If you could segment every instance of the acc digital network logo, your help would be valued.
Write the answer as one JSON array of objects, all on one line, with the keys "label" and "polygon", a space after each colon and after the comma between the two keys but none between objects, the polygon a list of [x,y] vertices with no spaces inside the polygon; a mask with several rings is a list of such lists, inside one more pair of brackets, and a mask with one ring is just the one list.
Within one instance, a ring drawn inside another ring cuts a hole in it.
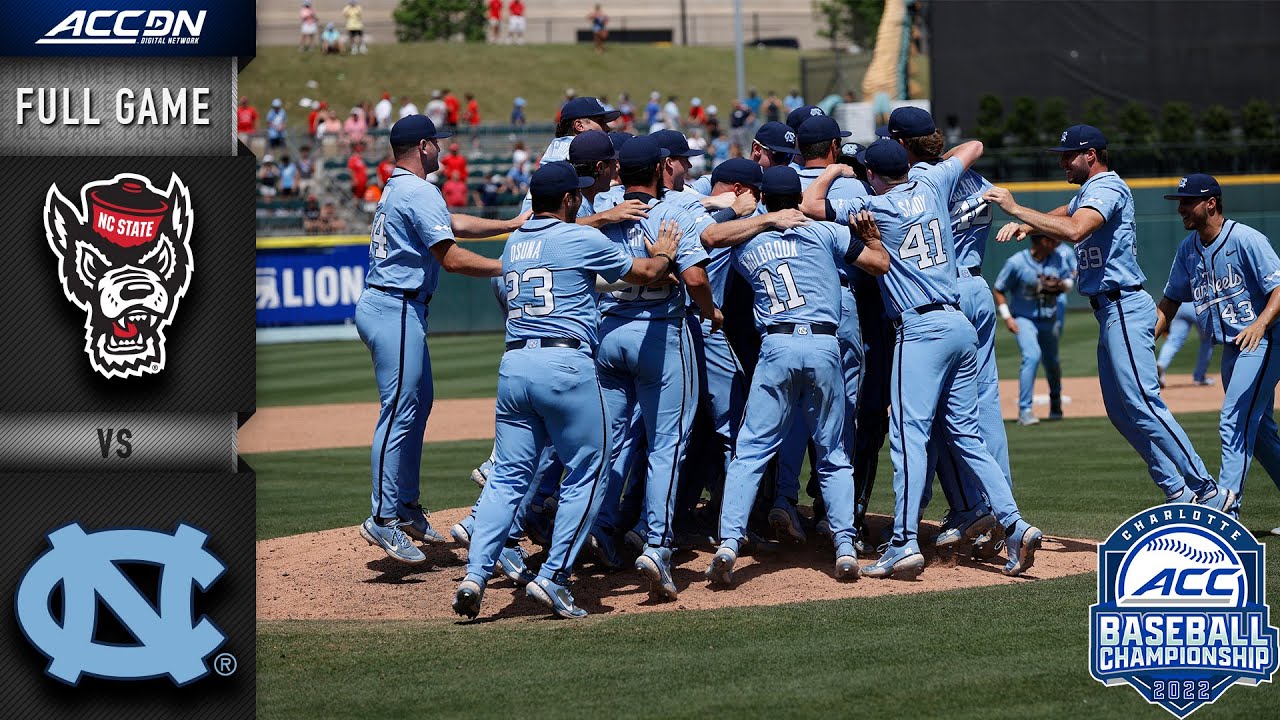
[{"label": "acc digital network logo", "polygon": [[1204,506],[1180,504],[1156,506],[1131,517],[1099,548],[1099,602],[1090,607],[1090,675],[1107,686],[1129,684],[1150,703],[1160,705],[1180,719],[1217,700],[1234,684],[1254,686],[1270,680],[1277,667],[1277,629],[1269,624],[1269,609],[1265,601],[1265,548],[1237,520]]},{"label": "acc digital network logo", "polygon": [[[50,548],[31,565],[19,583],[16,601],[17,620],[26,638],[50,660],[46,674],[75,687],[83,674],[111,680],[137,680],[168,676],[178,687],[196,681],[210,673],[205,658],[225,642],[225,635],[206,617],[194,619],[194,585],[206,592],[224,573],[225,565],[204,547],[207,534],[181,523],[173,534],[143,529],[116,529],[87,533],[76,522],[49,533]],[[139,642],[135,646],[96,642],[98,597]],[[151,603],[115,563],[147,563],[161,567],[157,608]],[[62,586],[62,621],[53,616],[51,596],[57,586]],[[225,653],[217,658],[219,675],[234,662],[234,656]]]},{"label": "acc digital network logo", "polygon": [[40,44],[87,45],[176,44],[199,44],[207,12],[201,9],[194,14],[185,10],[144,10],[134,9],[90,10],[80,9],[72,12],[35,43]]}]

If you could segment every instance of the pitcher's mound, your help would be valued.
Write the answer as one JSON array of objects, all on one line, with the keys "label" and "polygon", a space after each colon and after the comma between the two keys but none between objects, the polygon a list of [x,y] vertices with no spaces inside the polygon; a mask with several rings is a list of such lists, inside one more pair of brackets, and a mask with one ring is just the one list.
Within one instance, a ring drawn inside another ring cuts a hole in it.
[{"label": "pitcher's mound", "polygon": [[[1033,567],[1024,578],[1009,578],[1000,573],[1004,558],[989,563],[936,557],[931,546],[924,548],[928,565],[918,579],[907,581],[863,578],[848,584],[833,579],[834,554],[829,544],[786,545],[773,552],[742,556],[736,564],[732,589],[710,588],[703,574],[711,559],[711,549],[676,553],[673,575],[681,596],[674,602],[650,601],[646,582],[633,570],[607,574],[591,562],[590,551],[585,548],[572,590],[579,605],[593,615],[782,604],[816,600],[927,592],[1001,584],[1009,585],[1096,571],[1097,555],[1094,541],[1047,537]],[[428,561],[415,567],[395,561],[360,538],[357,527],[351,527],[257,542],[257,610],[259,619],[398,619],[457,618],[450,608],[456,586],[465,576],[466,548],[452,542],[441,546],[423,546]],[[499,575],[487,587],[480,618],[546,618],[550,612],[525,596],[525,590]],[[443,534],[470,511],[468,507],[432,513],[432,525]],[[935,524],[922,523],[920,537],[930,539],[938,531]],[[886,517],[870,517],[873,533],[890,522]],[[543,556],[540,552],[529,560],[535,572]],[[526,545],[526,550],[534,554],[538,546]]]}]

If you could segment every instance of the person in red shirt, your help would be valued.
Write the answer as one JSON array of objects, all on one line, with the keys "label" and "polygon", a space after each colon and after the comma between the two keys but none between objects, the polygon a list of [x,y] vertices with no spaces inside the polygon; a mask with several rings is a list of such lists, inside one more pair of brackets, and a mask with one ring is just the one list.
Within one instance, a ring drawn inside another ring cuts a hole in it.
[{"label": "person in red shirt", "polygon": [[700,98],[695,97],[691,99],[691,105],[688,114],[688,118],[691,125],[700,126],[705,124],[707,117],[705,110],[702,105]]},{"label": "person in red shirt", "polygon": [[441,191],[446,203],[448,207],[453,208],[466,207],[469,193],[467,185],[463,180],[463,176],[454,171],[443,185]]},{"label": "person in red shirt", "polygon": [[469,126],[474,129],[480,124],[480,114],[477,101],[472,93],[465,93],[466,102],[465,119]]},{"label": "person in red shirt", "polygon": [[386,157],[377,165],[377,174],[381,185],[385,186],[390,177],[393,173],[396,165],[393,153],[389,149]]},{"label": "person in red shirt", "polygon": [[439,163],[446,176],[449,177],[456,173],[465,179],[468,175],[467,161],[465,157],[460,154],[459,144],[455,143],[451,143],[449,147],[449,153],[439,158]]},{"label": "person in red shirt", "polygon": [[355,199],[359,200],[363,199],[368,183],[368,168],[362,156],[363,144],[355,144],[347,163],[347,167],[351,175],[352,191]]},{"label": "person in red shirt", "polygon": [[522,0],[511,0],[509,7],[508,38],[508,43],[512,43],[523,44],[526,27],[526,21],[524,15],[525,8]]},{"label": "person in red shirt", "polygon": [[309,137],[315,138],[318,124],[324,120],[325,111],[328,107],[326,102],[322,101],[312,109],[308,116]]},{"label": "person in red shirt", "polygon": [[237,131],[240,141],[247,143],[251,134],[256,131],[256,124],[258,117],[258,112],[249,102],[248,97],[240,97],[239,105],[236,112],[237,122]]},{"label": "person in red shirt", "polygon": [[461,107],[460,101],[457,98],[448,88],[443,90],[443,98],[446,108],[446,127],[452,128],[456,128],[459,122]]},{"label": "person in red shirt", "polygon": [[489,0],[488,5],[488,39],[490,43],[496,44],[500,41],[501,33],[501,17],[503,5],[502,0]]}]

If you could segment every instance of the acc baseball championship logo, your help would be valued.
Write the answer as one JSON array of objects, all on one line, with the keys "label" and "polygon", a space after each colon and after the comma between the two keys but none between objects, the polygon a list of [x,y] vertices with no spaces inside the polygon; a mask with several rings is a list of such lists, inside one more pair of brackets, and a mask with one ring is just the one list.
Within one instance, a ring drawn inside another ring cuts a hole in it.
[{"label": "acc baseball championship logo", "polygon": [[[210,673],[204,659],[225,642],[225,637],[208,618],[193,619],[193,585],[207,591],[226,569],[222,562],[203,547],[207,534],[181,523],[174,534],[142,529],[120,529],[87,533],[75,522],[47,535],[51,548],[32,564],[19,583],[16,605],[18,623],[28,640],[51,661],[45,672],[66,684],[77,685],[82,674],[117,680],[147,679],[168,675],[179,687],[199,679]],[[127,646],[94,642],[99,596],[140,643]],[[116,565],[119,561],[161,565],[158,608],[154,606]],[[53,616],[50,597],[57,586],[62,586],[63,605],[61,622]]]},{"label": "acc baseball championship logo", "polygon": [[44,208],[44,221],[48,243],[59,259],[58,272],[66,298],[86,312],[84,349],[94,369],[107,378],[137,377],[160,372],[165,366],[165,328],[172,322],[180,299],[186,294],[194,267],[190,247],[193,217],[188,189],[176,175],[172,175],[167,190],[161,192],[145,177],[133,174],[120,174],[111,179],[89,183],[81,188],[79,208],[71,203],[53,184],[49,189]]},{"label": "acc baseball championship logo", "polygon": [[1270,680],[1277,667],[1277,628],[1269,625],[1269,609],[1265,601],[1265,548],[1236,519],[1201,505],[1161,505],[1130,517],[1099,549],[1099,602],[1090,608],[1091,676],[1108,686],[1129,684],[1150,703],[1159,704],[1180,719],[1215,701],[1235,683],[1254,686]]}]

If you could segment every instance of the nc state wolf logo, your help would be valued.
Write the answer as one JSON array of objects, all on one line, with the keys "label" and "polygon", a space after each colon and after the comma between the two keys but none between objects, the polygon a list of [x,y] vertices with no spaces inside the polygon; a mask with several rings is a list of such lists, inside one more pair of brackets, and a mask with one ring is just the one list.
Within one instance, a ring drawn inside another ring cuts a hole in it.
[{"label": "nc state wolf logo", "polygon": [[193,270],[190,242],[193,217],[188,189],[174,173],[166,191],[157,190],[145,176],[123,173],[111,179],[89,183],[81,188],[78,208],[52,184],[45,198],[44,221],[48,243],[59,259],[58,273],[67,299],[86,312],[84,349],[94,369],[107,378],[139,377],[160,372],[165,366],[165,328],[172,322],[180,299],[186,294]]}]

